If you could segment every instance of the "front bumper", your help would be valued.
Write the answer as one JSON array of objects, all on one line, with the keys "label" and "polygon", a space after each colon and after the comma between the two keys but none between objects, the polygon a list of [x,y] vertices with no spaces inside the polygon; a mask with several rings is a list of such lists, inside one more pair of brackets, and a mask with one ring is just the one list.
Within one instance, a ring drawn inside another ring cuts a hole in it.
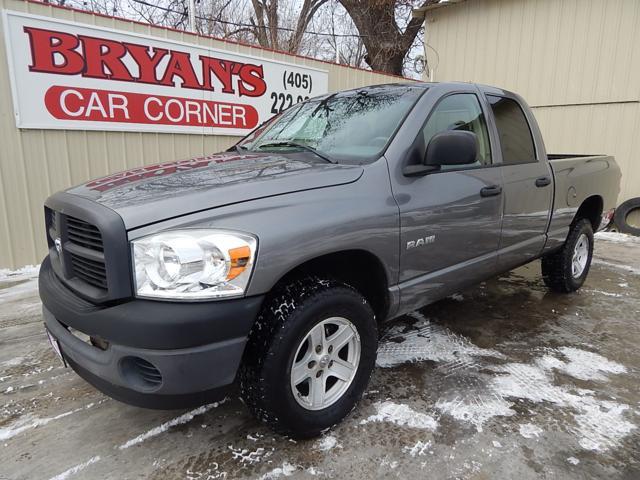
[{"label": "front bumper", "polygon": [[[54,274],[47,258],[41,267],[39,281],[45,324],[50,333],[58,340],[63,356],[77,373],[104,393],[127,403],[150,408],[180,408],[217,399],[234,380],[241,360],[248,335],[262,303],[262,297],[252,297],[234,300],[194,303],[149,301],[136,299],[109,306],[97,306],[81,299],[63,285]],[[73,331],[92,337],[101,348],[83,339]]]}]

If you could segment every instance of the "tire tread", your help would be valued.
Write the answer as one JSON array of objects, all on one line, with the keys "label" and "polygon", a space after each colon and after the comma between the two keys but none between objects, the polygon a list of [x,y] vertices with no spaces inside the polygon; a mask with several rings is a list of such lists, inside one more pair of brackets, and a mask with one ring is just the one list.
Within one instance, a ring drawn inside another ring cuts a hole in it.
[{"label": "tire tread", "polygon": [[284,334],[289,325],[290,316],[298,309],[308,308],[313,304],[326,301],[338,293],[352,296],[369,309],[373,319],[373,312],[367,301],[352,287],[336,280],[311,276],[296,279],[281,287],[268,297],[251,331],[239,373],[241,396],[249,411],[258,419],[280,434],[297,438],[308,438],[320,433],[314,429],[306,431],[297,428],[293,428],[274,413],[274,407],[279,400],[273,386],[266,379],[270,368],[274,368],[274,362],[267,361],[280,349]]},{"label": "tire tread", "polygon": [[[588,273],[591,260],[593,245],[593,233],[591,224],[589,220],[583,218],[576,221],[572,224],[569,234],[563,246],[558,250],[542,257],[541,262],[543,280],[550,290],[560,293],[569,293],[577,290],[582,284]],[[574,279],[571,273],[571,262],[575,244],[582,233],[587,233],[590,243],[590,250],[588,262],[583,275],[580,279]]]}]

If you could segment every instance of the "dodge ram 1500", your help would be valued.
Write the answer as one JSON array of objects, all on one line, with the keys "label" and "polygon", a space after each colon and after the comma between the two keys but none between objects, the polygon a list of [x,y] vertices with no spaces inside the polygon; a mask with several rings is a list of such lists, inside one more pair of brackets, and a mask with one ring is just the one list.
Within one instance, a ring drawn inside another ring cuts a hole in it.
[{"label": "dodge ram 1500", "polygon": [[170,408],[206,402],[220,396],[236,379],[247,407],[276,430],[295,437],[311,437],[340,421],[358,403],[375,365],[379,325],[490,277],[541,258],[543,279],[551,290],[570,293],[581,287],[589,271],[595,232],[604,217],[610,217],[619,189],[620,171],[612,157],[601,155],[548,155],[533,114],[520,96],[495,87],[459,83],[378,85],[330,94],[295,105],[264,124],[226,152],[185,161],[143,167],[102,178],[51,196],[45,203],[45,217],[49,253],[40,270],[39,286],[47,332],[63,361],[94,386],[117,399],[140,406]]}]

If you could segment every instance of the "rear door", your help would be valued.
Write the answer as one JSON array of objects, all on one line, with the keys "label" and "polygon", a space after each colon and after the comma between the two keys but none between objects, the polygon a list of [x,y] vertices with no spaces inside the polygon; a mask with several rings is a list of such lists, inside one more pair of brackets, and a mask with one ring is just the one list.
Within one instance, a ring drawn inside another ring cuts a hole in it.
[{"label": "rear door", "polygon": [[466,130],[476,134],[479,148],[476,162],[471,165],[450,166],[426,176],[407,178],[398,173],[394,187],[394,194],[399,205],[401,222],[400,266],[400,291],[403,309],[411,310],[491,275],[496,269],[496,257],[500,236],[502,205],[500,168],[495,168],[486,119],[487,115],[478,90],[472,85],[442,96],[429,111],[429,116],[418,134],[423,136],[425,149],[430,139],[437,133],[447,130]]},{"label": "rear door", "polygon": [[504,214],[498,260],[498,269],[505,270],[526,262],[539,255],[545,243],[553,196],[552,174],[543,147],[537,148],[533,131],[538,133],[535,119],[527,117],[528,108],[524,109],[519,98],[503,91],[501,94],[487,93],[486,97],[493,113],[493,126],[496,130],[499,146],[493,154],[500,157],[503,187]]}]

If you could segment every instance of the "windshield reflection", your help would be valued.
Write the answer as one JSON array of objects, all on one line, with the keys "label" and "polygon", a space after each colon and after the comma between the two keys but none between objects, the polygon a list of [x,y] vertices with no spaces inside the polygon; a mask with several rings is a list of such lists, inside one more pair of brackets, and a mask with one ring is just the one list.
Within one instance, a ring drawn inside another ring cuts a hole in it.
[{"label": "windshield reflection", "polygon": [[378,158],[406,115],[425,89],[421,87],[394,85],[385,85],[332,94],[319,99],[312,100],[293,106],[238,144],[236,149],[255,151],[263,151],[310,150],[323,160],[360,163]]}]

